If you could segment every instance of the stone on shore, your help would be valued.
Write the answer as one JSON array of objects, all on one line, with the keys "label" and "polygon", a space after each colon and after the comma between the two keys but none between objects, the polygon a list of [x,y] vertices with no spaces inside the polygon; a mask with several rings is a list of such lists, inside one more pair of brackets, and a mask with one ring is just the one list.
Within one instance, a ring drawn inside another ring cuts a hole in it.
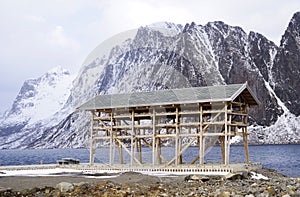
[{"label": "stone on shore", "polygon": [[58,184],[57,183],[56,188],[61,192],[66,192],[70,191],[74,189],[74,185],[71,183],[66,182],[62,182]]},{"label": "stone on shore", "polygon": [[55,188],[49,187],[28,189],[21,191],[8,190],[0,192],[0,196],[75,196],[130,196],[200,196],[239,197],[252,197],[257,196],[261,197],[272,196],[282,196],[287,197],[300,196],[300,180],[295,178],[288,177],[266,170],[262,170],[256,173],[268,178],[268,180],[262,179],[256,179],[250,176],[239,176],[231,175],[228,180],[223,176],[212,176],[194,175],[173,177],[156,177],[135,173],[124,173],[117,177],[116,178],[103,180],[99,179],[99,182],[93,183],[88,183],[84,182],[76,183],[60,182]]}]

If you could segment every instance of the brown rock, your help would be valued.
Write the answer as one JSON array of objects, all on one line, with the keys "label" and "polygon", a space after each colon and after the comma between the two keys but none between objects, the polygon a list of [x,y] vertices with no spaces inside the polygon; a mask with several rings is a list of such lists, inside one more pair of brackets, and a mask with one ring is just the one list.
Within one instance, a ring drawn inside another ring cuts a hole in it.
[{"label": "brown rock", "polygon": [[276,191],[273,189],[275,188],[269,187],[267,190],[269,194],[274,195],[276,195]]}]

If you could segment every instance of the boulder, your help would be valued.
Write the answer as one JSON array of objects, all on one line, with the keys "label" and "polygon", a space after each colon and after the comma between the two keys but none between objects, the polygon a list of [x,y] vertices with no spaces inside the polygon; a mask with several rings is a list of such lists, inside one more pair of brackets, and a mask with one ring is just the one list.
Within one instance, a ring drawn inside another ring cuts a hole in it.
[{"label": "boulder", "polygon": [[234,173],[229,173],[225,175],[225,178],[228,180],[234,180],[232,181],[236,180],[240,180],[249,178],[249,173],[247,172],[238,172]]},{"label": "boulder", "polygon": [[58,184],[57,183],[56,187],[59,191],[64,192],[72,191],[74,189],[74,185],[70,183],[66,182],[62,182]]},{"label": "boulder", "polygon": [[201,181],[200,176],[196,175],[189,175],[185,177],[185,181],[190,182],[197,182]]}]

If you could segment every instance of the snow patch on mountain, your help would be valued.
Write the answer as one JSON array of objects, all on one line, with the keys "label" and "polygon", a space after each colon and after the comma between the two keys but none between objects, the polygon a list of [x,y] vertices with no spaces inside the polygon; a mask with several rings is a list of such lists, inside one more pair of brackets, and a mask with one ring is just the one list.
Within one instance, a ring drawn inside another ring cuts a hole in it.
[{"label": "snow patch on mountain", "polygon": [[299,135],[300,137],[300,116],[296,117],[294,114],[290,113],[285,113],[285,114],[279,117],[275,124],[272,125],[268,127],[259,125],[250,125],[248,129],[250,132],[250,141],[254,144],[299,144],[300,142]]}]

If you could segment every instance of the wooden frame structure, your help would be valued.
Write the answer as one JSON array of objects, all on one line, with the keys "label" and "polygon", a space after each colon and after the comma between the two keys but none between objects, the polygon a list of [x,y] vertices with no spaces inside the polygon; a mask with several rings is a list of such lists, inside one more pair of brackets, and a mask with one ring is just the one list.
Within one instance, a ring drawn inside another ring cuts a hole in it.
[{"label": "wooden frame structure", "polygon": [[[258,104],[258,101],[246,83],[230,85],[155,91],[156,92],[145,92],[128,94],[108,95],[100,95],[96,97],[79,107],[79,109],[91,111],[90,140],[90,165],[94,165],[94,156],[97,142],[101,142],[101,146],[109,146],[109,165],[112,166],[126,163],[124,159],[124,153],[130,156],[128,161],[129,166],[144,166],[142,147],[148,147],[151,152],[151,160],[152,166],[163,165],[167,167],[172,166],[179,166],[182,164],[196,164],[197,162],[202,166],[205,162],[205,151],[218,142],[220,144],[223,164],[228,165],[230,153],[230,141],[233,136],[239,135],[243,137],[245,154],[245,163],[249,163],[248,148],[248,143],[247,139],[248,135],[247,128],[248,110],[249,106]],[[193,156],[193,160],[187,161],[183,161],[182,157],[185,152],[191,146],[197,146],[198,153]],[[162,154],[162,146],[167,143],[171,144],[174,152],[174,157],[168,160]],[[118,156],[114,155],[117,151]]]}]

